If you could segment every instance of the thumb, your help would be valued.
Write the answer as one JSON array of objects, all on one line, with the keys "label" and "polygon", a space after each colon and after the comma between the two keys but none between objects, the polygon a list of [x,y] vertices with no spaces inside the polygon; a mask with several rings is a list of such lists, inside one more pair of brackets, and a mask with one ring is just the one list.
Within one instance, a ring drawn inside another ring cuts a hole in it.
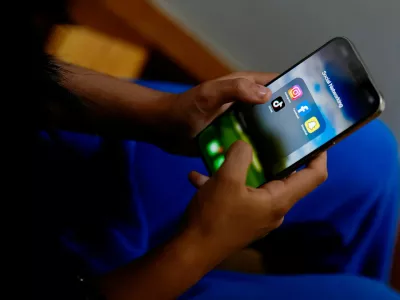
[{"label": "thumb", "polygon": [[202,96],[200,99],[208,99],[202,103],[197,103],[198,107],[203,111],[208,111],[218,109],[225,104],[235,101],[239,101],[251,104],[262,104],[269,100],[272,94],[270,90],[264,86],[253,82],[245,78],[233,78],[235,79],[216,80],[208,82],[203,85],[201,90]]},{"label": "thumb", "polygon": [[241,101],[246,103],[257,104],[264,103],[271,97],[272,93],[268,88],[262,85],[257,84],[250,80],[245,78],[234,78],[236,79],[231,79],[215,81],[215,85],[216,90],[219,94],[220,105],[236,100],[237,101]]},{"label": "thumb", "polygon": [[251,163],[253,155],[251,146],[245,142],[241,140],[234,142],[229,149],[226,155],[226,159],[221,167],[217,172],[220,176],[223,176],[244,184],[246,181],[248,170]]}]

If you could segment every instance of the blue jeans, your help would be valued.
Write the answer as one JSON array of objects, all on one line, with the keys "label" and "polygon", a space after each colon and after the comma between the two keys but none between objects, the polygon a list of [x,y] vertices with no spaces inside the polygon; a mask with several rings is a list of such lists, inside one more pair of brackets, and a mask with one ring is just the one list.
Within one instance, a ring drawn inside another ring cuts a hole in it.
[{"label": "blue jeans", "polygon": [[[237,298],[266,299],[347,299],[358,297],[365,299],[400,299],[397,295],[385,286],[389,276],[399,211],[399,174],[397,144],[392,134],[381,121],[373,121],[328,151],[328,164],[329,176],[328,181],[299,202],[286,216],[284,224],[267,238],[261,246],[274,274],[266,275],[253,275],[219,271],[212,271],[184,295],[183,299]],[[41,199],[35,209],[38,224],[53,224],[52,228],[38,225],[42,238],[37,243],[41,245],[55,236],[61,241],[63,249],[74,255],[84,268],[93,274],[103,274],[142,256],[151,249],[168,240],[175,232],[179,220],[195,191],[186,178],[190,170],[207,171],[200,159],[170,155],[154,146],[141,142],[104,139],[99,137],[60,131],[50,134],[46,132],[38,132],[35,156],[36,170],[34,178],[37,199]],[[171,92],[181,92],[188,87],[156,83],[139,82],[150,87]]]}]

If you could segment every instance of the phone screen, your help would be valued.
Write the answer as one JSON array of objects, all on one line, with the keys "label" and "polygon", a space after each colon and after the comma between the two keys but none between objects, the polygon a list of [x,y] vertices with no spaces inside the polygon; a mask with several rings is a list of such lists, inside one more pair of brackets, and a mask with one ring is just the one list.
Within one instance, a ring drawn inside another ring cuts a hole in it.
[{"label": "phone screen", "polygon": [[314,151],[351,127],[371,116],[379,108],[380,96],[370,81],[365,69],[350,43],[345,38],[336,38],[325,45],[267,86],[272,92],[272,97],[266,104],[252,105],[237,103],[198,135],[198,141],[203,158],[210,172],[214,173],[224,162],[225,154],[231,144],[238,140],[243,140],[253,146],[253,160],[248,171],[247,185],[257,187],[289,168]]}]

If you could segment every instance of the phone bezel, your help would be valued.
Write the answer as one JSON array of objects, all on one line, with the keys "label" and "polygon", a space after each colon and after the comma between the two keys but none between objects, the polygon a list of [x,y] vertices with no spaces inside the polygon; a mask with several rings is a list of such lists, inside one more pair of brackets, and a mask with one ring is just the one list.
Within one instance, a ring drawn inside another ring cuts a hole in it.
[{"label": "phone bezel", "polygon": [[[347,37],[335,37],[327,42],[284,72],[279,76],[266,84],[265,87],[276,81],[319,51],[331,43],[340,40],[346,43],[352,51],[357,59],[357,61],[362,67],[366,77],[374,91],[378,97],[377,105],[376,109],[367,116],[357,122],[316,149],[293,164],[270,178],[266,178],[266,182],[264,184],[272,180],[278,180],[286,177],[306,164],[314,158],[348,136],[355,131],[380,115],[383,111],[385,107],[385,103],[381,94],[377,88],[366,66],[352,42]],[[196,142],[199,146],[199,136],[220,117],[234,109],[235,105],[234,103],[230,108],[219,116],[196,136]],[[208,165],[202,152],[201,153],[201,157],[210,175],[213,174]]]}]

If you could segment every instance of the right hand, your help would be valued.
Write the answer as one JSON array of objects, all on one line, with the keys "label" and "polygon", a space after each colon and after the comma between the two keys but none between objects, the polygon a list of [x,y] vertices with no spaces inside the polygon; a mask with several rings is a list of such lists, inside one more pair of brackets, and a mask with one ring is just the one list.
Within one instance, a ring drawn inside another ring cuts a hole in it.
[{"label": "right hand", "polygon": [[190,173],[189,178],[193,185],[199,189],[190,204],[188,214],[189,219],[188,229],[195,231],[203,237],[209,245],[214,245],[213,249],[223,250],[222,255],[227,255],[246,246],[253,241],[266,235],[274,229],[280,226],[286,213],[292,208],[294,204],[321,184],[327,179],[327,157],[325,152],[309,163],[307,167],[283,180],[277,180],[269,182],[257,189],[245,186],[248,168],[252,160],[252,150],[250,146],[241,140],[232,145],[227,154],[225,162],[217,172],[210,178],[195,172]]}]

